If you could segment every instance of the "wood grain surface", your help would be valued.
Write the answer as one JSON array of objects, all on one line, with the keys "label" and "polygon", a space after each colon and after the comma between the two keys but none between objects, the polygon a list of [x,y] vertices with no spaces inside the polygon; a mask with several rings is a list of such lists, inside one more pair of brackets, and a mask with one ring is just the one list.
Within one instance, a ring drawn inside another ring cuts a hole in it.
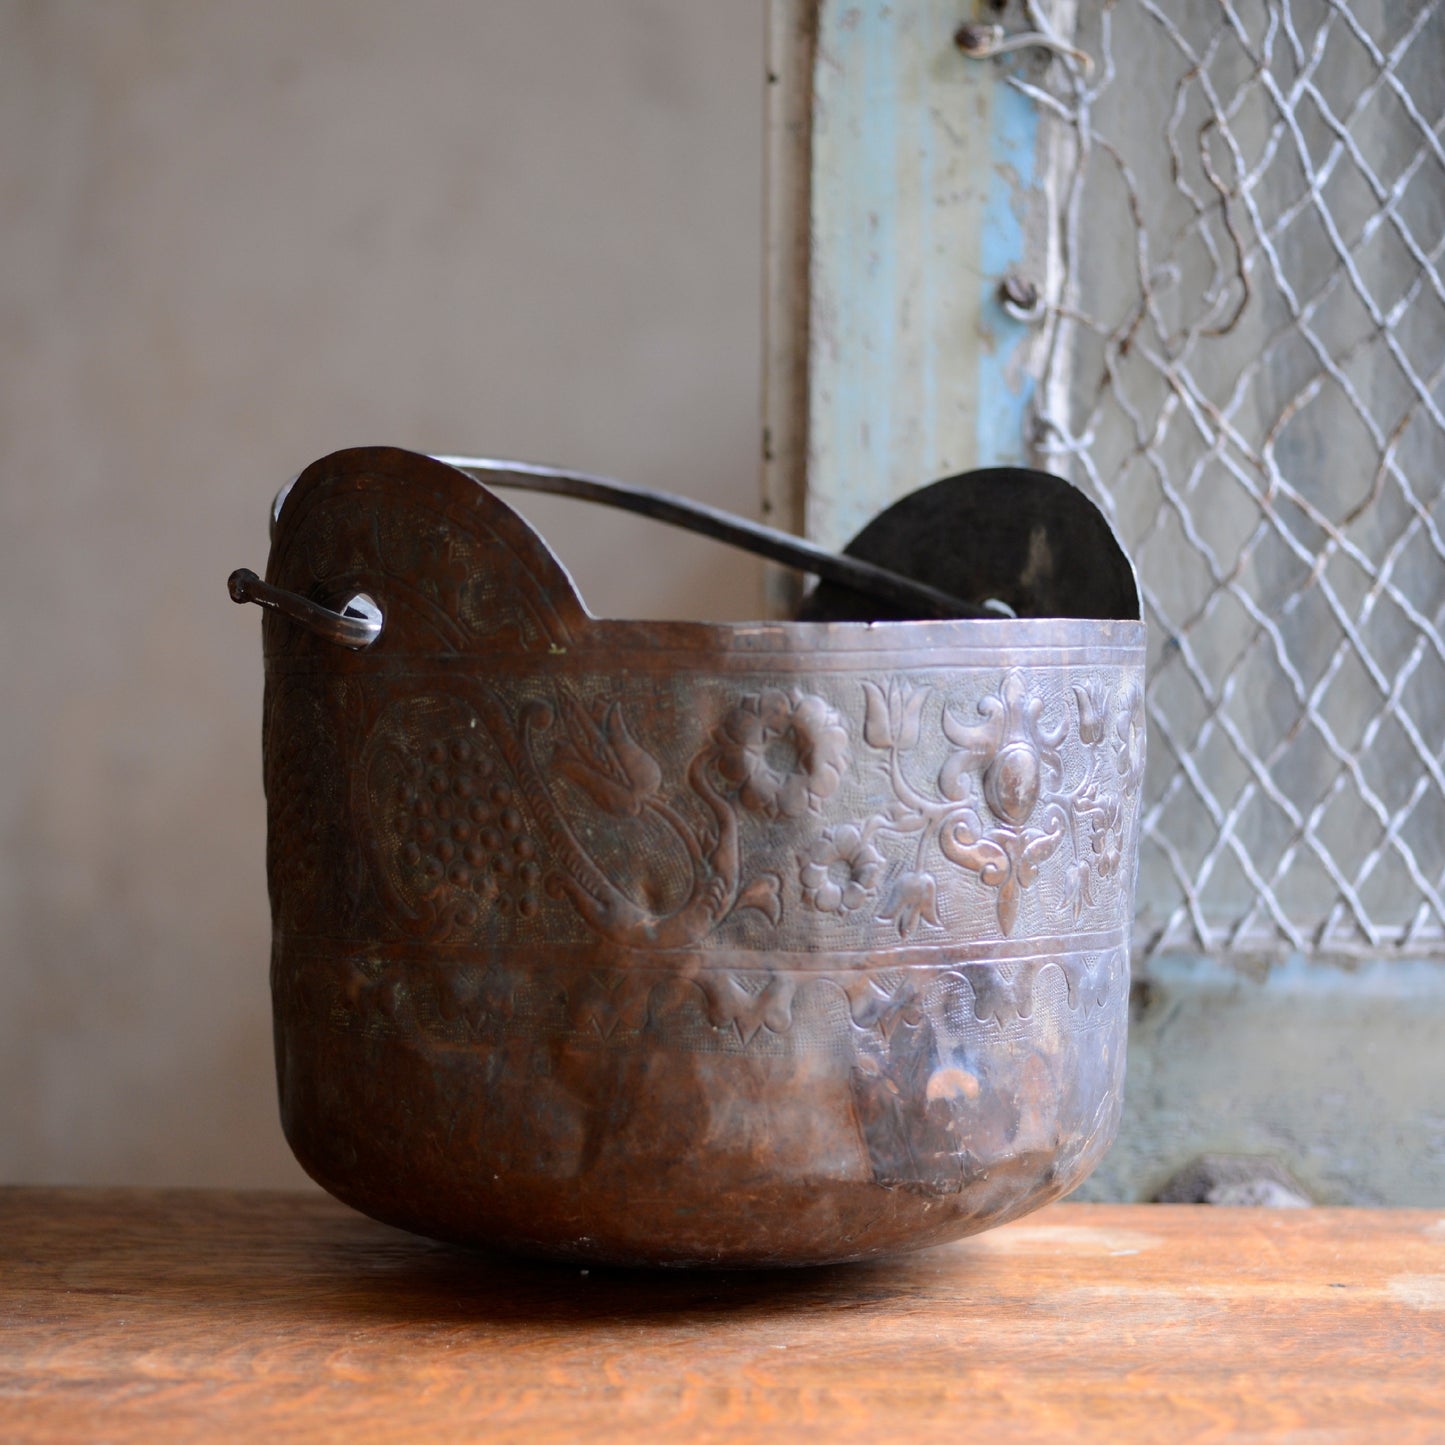
[{"label": "wood grain surface", "polygon": [[0,1189],[0,1440],[309,1440],[753,1440],[808,1427],[817,1440],[1309,1441],[1445,1441],[1445,1211],[1276,1211],[1062,1204],[983,1236],[886,1263],[771,1274],[644,1274],[516,1264],[433,1244],[371,1222],[320,1195],[204,1192]]}]

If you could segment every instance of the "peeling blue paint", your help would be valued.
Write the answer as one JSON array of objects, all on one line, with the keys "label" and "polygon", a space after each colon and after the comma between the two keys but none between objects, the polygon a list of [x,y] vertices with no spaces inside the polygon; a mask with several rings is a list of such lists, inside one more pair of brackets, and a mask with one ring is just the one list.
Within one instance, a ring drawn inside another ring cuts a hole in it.
[{"label": "peeling blue paint", "polygon": [[998,283],[1009,271],[1038,274],[1027,236],[1039,124],[1033,104],[1006,85],[1006,69],[966,59],[952,42],[958,19],[955,3],[922,0],[906,10],[877,4],[826,4],[821,8],[814,99],[807,532],[825,545],[841,546],[892,500],[941,475],[1025,457],[1024,422],[1031,393],[1022,362],[1033,334],[1001,310]]},{"label": "peeling blue paint", "polygon": [[[846,197],[838,196],[854,223],[834,239],[844,252],[841,273],[857,278],[855,295],[836,298],[831,309],[831,345],[848,360],[830,371],[835,388],[821,408],[814,406],[812,426],[828,430],[827,448],[840,470],[830,497],[825,536],[837,546],[861,529],[878,509],[875,479],[865,474],[874,458],[890,456],[892,408],[879,400],[890,397],[895,365],[899,319],[893,302],[899,288],[895,235],[899,201],[896,159],[900,105],[897,90],[899,26],[885,6],[850,7],[825,34],[829,61],[837,71],[860,77],[861,103],[841,114],[821,116],[824,123],[845,125],[851,158]],[[817,535],[817,519],[810,519],[809,533]]]},{"label": "peeling blue paint", "polygon": [[1040,258],[1027,256],[1023,209],[1035,183],[1035,162],[1039,117],[1034,103],[985,69],[981,75],[995,84],[989,141],[991,173],[982,224],[980,324],[985,334],[979,351],[977,453],[979,466],[1024,464],[1027,460],[1025,421],[1035,385],[1032,378],[1026,376],[1019,353],[1032,336],[1029,327],[1006,314],[998,299],[999,284],[1012,271],[1038,283]]}]

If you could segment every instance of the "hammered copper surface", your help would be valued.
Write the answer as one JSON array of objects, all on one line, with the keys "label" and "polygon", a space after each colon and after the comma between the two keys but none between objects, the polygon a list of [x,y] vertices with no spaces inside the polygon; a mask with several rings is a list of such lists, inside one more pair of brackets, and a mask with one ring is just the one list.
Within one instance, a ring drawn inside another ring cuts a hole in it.
[{"label": "hammered copper surface", "polygon": [[335,647],[279,613],[266,614],[265,751],[277,1060],[283,1124],[300,1161],[326,1189],[373,1216],[423,1233],[549,1255],[635,1263],[799,1263],[864,1257],[972,1232],[1034,1208],[1079,1183],[1113,1139],[1121,1104],[1138,797],[1143,767],[1143,624],[1072,619],[720,625],[602,621],[589,617],[562,568],[522,520],[483,487],[448,466],[404,452],[365,449],[318,461],[292,489],[279,518],[266,580],[334,608],[364,591],[385,614],[381,638],[362,652]]}]

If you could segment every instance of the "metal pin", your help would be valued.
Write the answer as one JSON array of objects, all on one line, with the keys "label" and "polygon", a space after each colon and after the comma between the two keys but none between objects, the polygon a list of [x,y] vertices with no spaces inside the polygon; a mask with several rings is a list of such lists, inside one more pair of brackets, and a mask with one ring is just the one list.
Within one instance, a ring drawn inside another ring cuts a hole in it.
[{"label": "metal pin", "polygon": [[1041,31],[1033,31],[1010,34],[999,24],[965,23],[954,32],[954,43],[962,53],[972,59],[986,59],[1030,48],[1041,48],[1075,61],[1082,69],[1087,78],[1095,70],[1092,58],[1085,52]]}]

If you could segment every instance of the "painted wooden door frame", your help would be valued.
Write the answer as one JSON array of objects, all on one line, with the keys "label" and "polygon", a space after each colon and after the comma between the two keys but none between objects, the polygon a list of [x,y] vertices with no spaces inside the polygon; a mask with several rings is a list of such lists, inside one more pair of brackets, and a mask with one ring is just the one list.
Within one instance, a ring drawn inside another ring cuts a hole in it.
[{"label": "painted wooden door frame", "polygon": [[[771,0],[767,102],[768,223],[762,487],[764,512],[776,523],[836,548],[893,498],[941,475],[979,465],[1030,461],[1029,400],[1046,329],[1003,293],[1051,295],[1060,282],[1045,214],[1050,164],[1028,101],[998,81],[997,64],[960,55],[953,36],[962,23],[1010,19],[990,1]],[[1341,964],[1294,958],[1267,968],[1239,959],[1174,955],[1139,969],[1125,1122],[1119,1143],[1080,1197],[1146,1199],[1177,1169],[1204,1152],[1270,1155],[1289,1167],[1321,1202],[1435,1205],[1445,1192],[1445,962],[1428,960]],[[797,584],[780,574],[770,582],[770,605],[787,613]]]}]

